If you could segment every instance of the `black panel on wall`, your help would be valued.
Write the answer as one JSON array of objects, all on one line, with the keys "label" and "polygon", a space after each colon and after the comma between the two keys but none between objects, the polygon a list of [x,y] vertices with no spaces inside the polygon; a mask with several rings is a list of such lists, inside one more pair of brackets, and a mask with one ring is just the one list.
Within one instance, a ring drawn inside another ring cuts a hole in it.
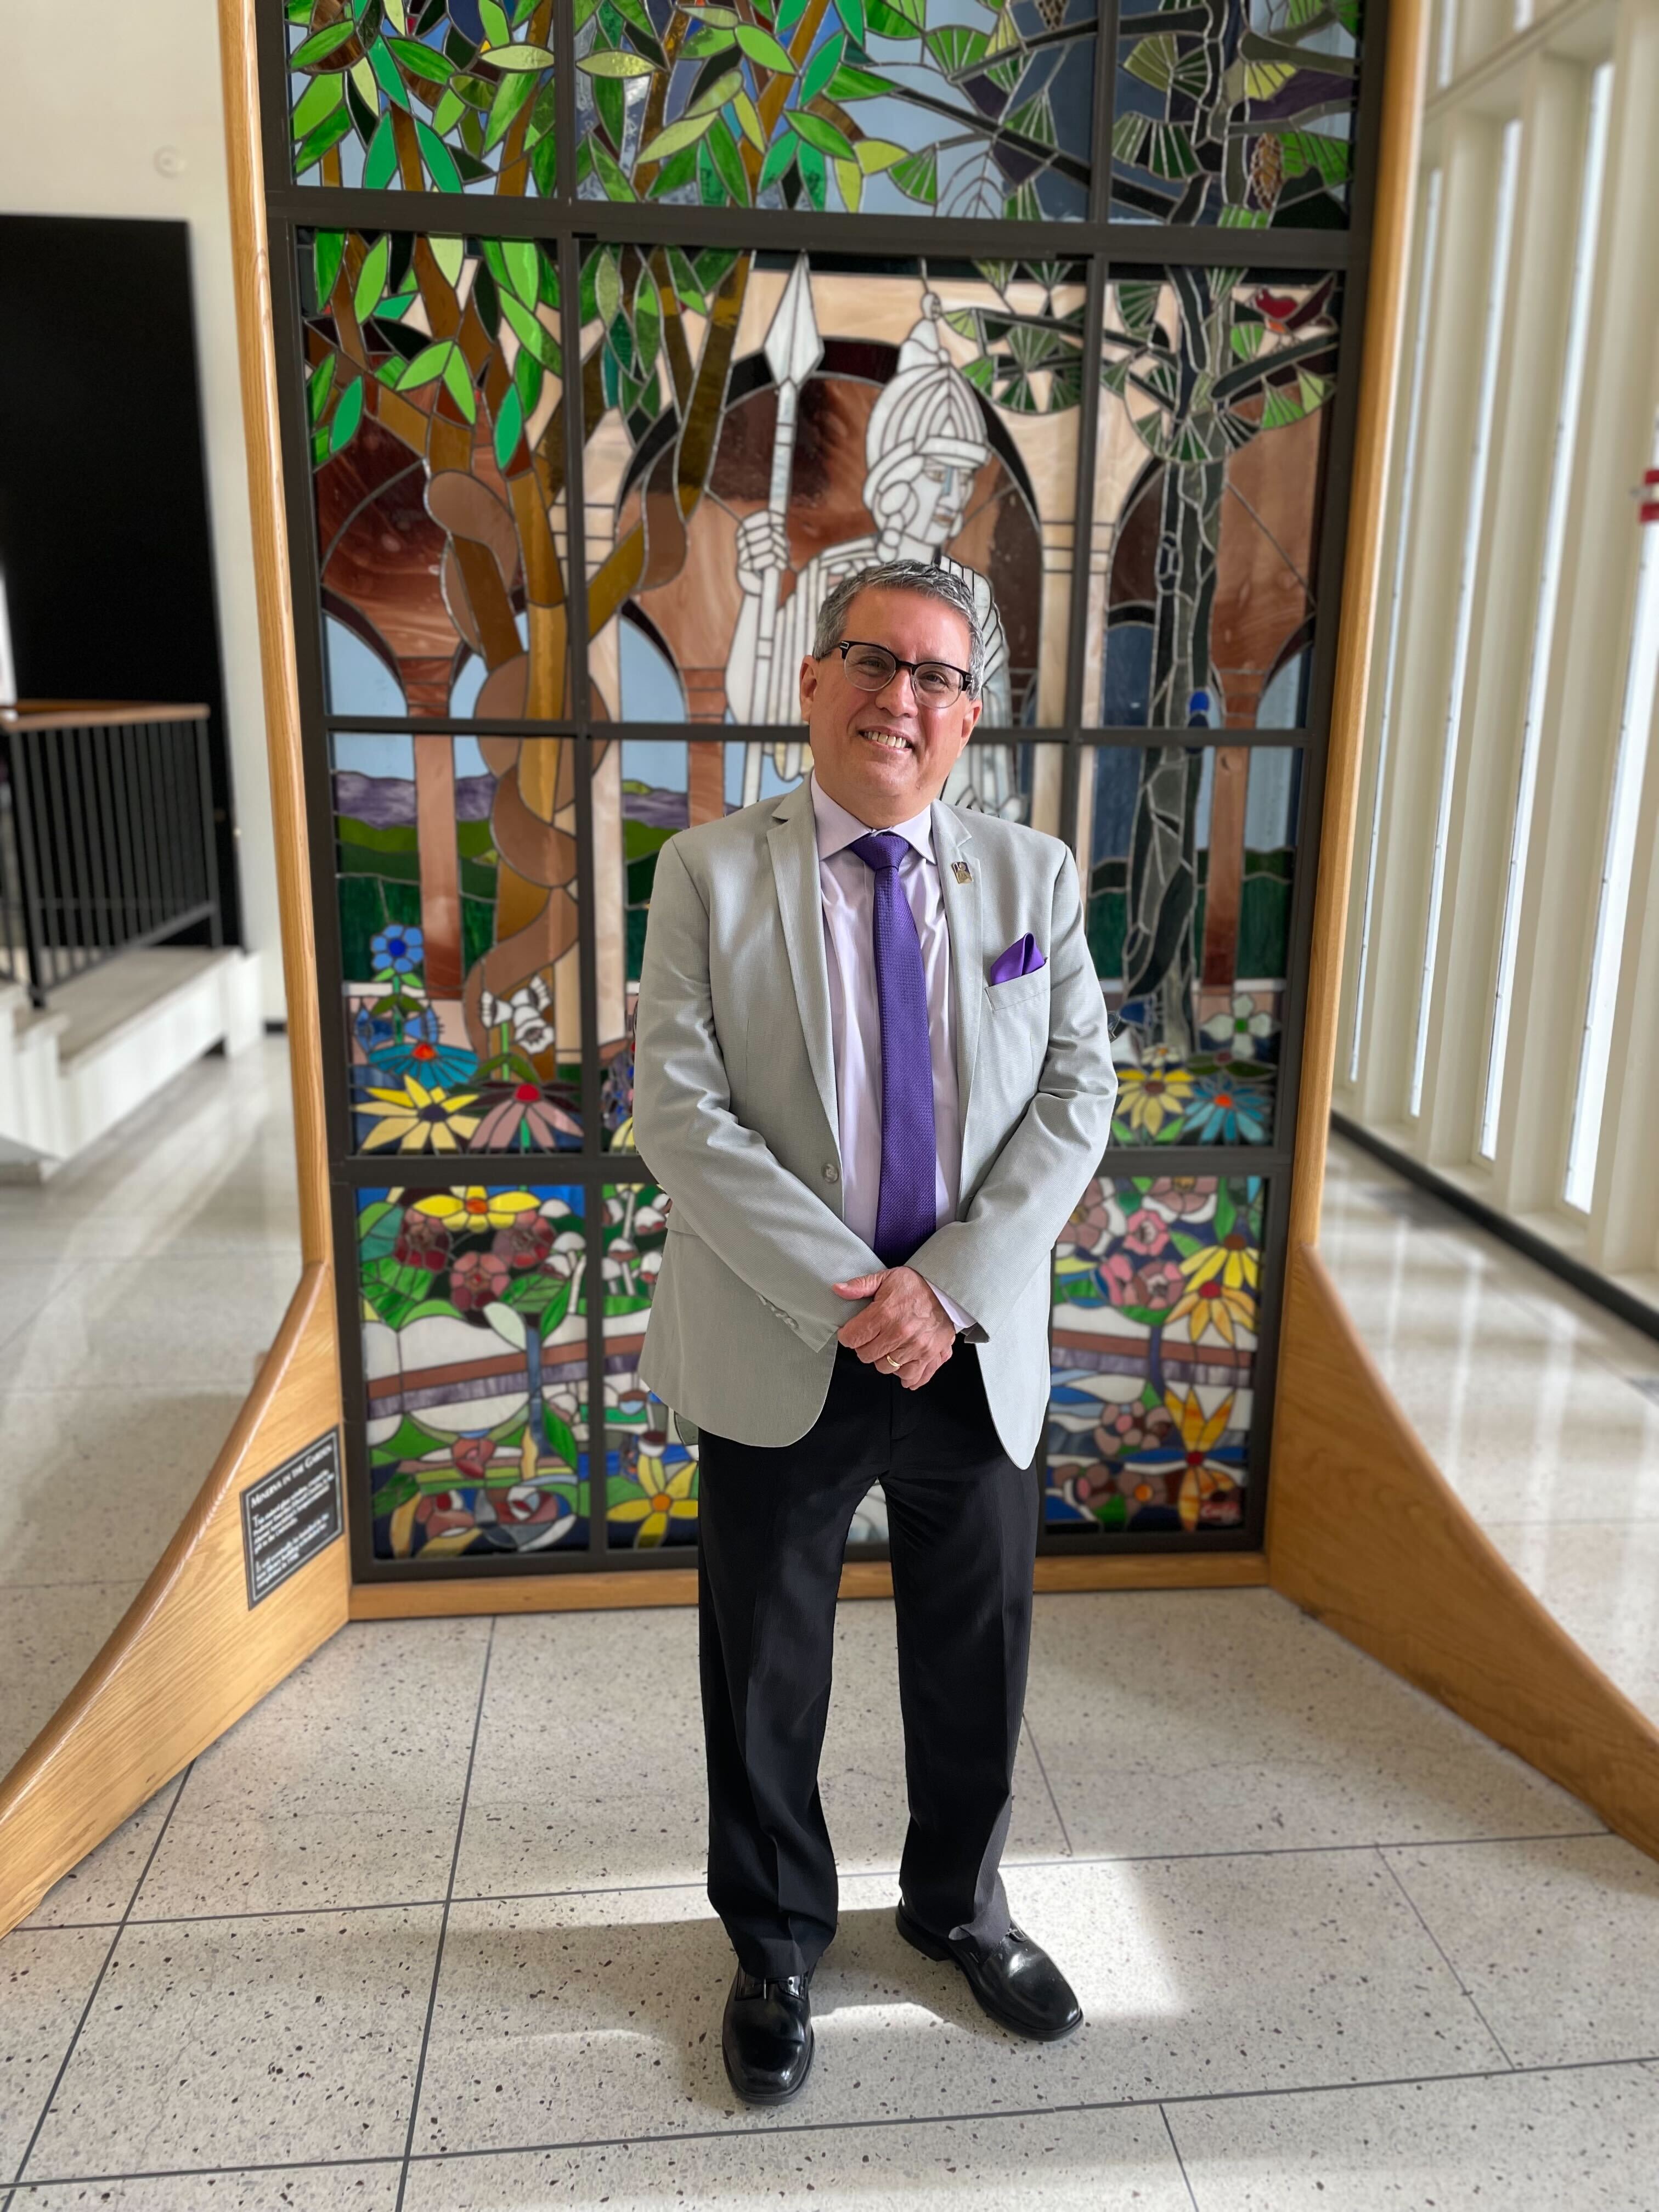
[{"label": "black panel on wall", "polygon": [[240,941],[233,805],[204,453],[187,226],[182,222],[0,215],[0,541],[20,696],[205,702],[209,709],[224,938]]}]

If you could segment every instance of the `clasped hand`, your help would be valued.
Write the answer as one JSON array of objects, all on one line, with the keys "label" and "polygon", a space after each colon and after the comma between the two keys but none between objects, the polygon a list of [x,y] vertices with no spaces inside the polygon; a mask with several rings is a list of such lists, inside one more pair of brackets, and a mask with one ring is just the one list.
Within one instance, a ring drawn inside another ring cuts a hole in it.
[{"label": "clasped hand", "polygon": [[870,1298],[870,1304],[841,1328],[837,1341],[854,1351],[864,1363],[882,1364],[884,1371],[897,1371],[899,1380],[908,1390],[921,1388],[951,1356],[957,1331],[927,1281],[915,1269],[903,1266],[832,1285],[836,1294],[851,1300]]}]

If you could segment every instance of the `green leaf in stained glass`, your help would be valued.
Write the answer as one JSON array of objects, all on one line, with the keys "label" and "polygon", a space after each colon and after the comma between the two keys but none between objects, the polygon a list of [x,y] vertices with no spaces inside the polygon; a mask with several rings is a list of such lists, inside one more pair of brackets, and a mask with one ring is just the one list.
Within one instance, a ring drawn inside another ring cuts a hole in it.
[{"label": "green leaf in stained glass", "polygon": [[289,57],[289,65],[291,70],[309,70],[356,34],[356,22],[349,18],[327,26],[305,40]]},{"label": "green leaf in stained glass", "polygon": [[838,102],[876,97],[896,93],[898,88],[892,81],[866,70],[849,64],[844,64],[835,72],[827,87],[828,96]]},{"label": "green leaf in stained glass", "polygon": [[798,142],[792,135],[785,134],[774,140],[764,160],[758,181],[758,189],[763,191],[785,176],[794,164]]},{"label": "green leaf in stained glass", "polygon": [[732,132],[723,118],[718,118],[703,142],[703,147],[720,179],[731,204],[740,206],[749,205],[749,187],[742,158]]},{"label": "green leaf in stained glass", "polygon": [[532,307],[538,298],[539,281],[539,258],[536,245],[531,240],[510,240],[503,243],[501,251],[503,274],[520,300]]},{"label": "green leaf in stained glass", "polygon": [[[637,196],[631,183],[613,155],[598,141],[585,140],[583,151],[591,154],[593,167],[600,178],[608,198],[619,202],[634,202]],[[689,153],[684,157],[675,156],[659,173],[659,183],[666,176],[674,161],[684,158],[689,163],[695,156]]]},{"label": "green leaf in stained glass", "polygon": [[538,71],[553,65],[554,55],[546,48],[537,45],[519,44],[490,48],[481,54],[478,58],[501,71]]},{"label": "green leaf in stained glass", "polygon": [[291,134],[297,139],[301,138],[344,100],[346,79],[339,73],[315,76],[294,107]]},{"label": "green leaf in stained glass", "polygon": [[342,140],[351,129],[350,115],[343,106],[327,117],[295,148],[295,171],[296,176],[302,175],[321,161],[324,155]]},{"label": "green leaf in stained glass", "polygon": [[391,242],[389,235],[383,234],[369,249],[364,258],[353,295],[354,309],[360,322],[366,320],[373,314],[383,295],[389,265]]},{"label": "green leaf in stained glass", "polygon": [[416,131],[424,164],[434,184],[442,191],[460,191],[461,181],[450,151],[428,125],[417,118],[415,122]]},{"label": "green leaf in stained glass", "polygon": [[342,394],[335,410],[330,428],[329,449],[331,455],[337,454],[348,445],[356,431],[363,414],[366,393],[366,380],[361,376],[353,380]]},{"label": "green leaf in stained glass", "polygon": [[668,125],[641,149],[638,158],[641,163],[660,161],[697,142],[712,125],[716,118],[717,109],[702,114],[685,116]]},{"label": "green leaf in stained glass", "polygon": [[656,73],[651,63],[635,53],[617,50],[601,50],[581,58],[577,65],[581,71],[594,77],[625,79],[649,76]]},{"label": "green leaf in stained glass", "polygon": [[447,85],[453,71],[453,64],[439,52],[416,40],[387,34],[385,39],[386,47],[410,74],[433,83]]},{"label": "green leaf in stained glass", "polygon": [[845,51],[845,37],[835,37],[823,40],[813,52],[800,76],[799,99],[801,106],[807,106],[826,88],[840,65]]},{"label": "green leaf in stained glass", "polygon": [[901,40],[910,40],[918,37],[926,24],[926,0],[866,0],[865,11],[869,31],[878,35]]},{"label": "green leaf in stained glass", "polygon": [[404,367],[399,388],[405,391],[418,388],[435,380],[442,374],[447,360],[453,349],[453,342],[447,339],[428,345],[410,359]]},{"label": "green leaf in stained glass", "polygon": [[935,205],[937,201],[937,158],[935,149],[931,147],[895,166],[890,172],[892,182],[908,197],[928,206]]},{"label": "green leaf in stained glass", "polygon": [[559,346],[553,334],[528,309],[509,294],[501,295],[501,313],[516,336],[542,366],[557,374],[561,371]]},{"label": "green leaf in stained glass", "polygon": [[317,232],[313,243],[313,277],[319,307],[325,307],[331,295],[335,282],[343,255],[345,239],[343,232],[325,230]]},{"label": "green leaf in stained glass", "polygon": [[714,56],[732,49],[736,44],[735,33],[728,29],[706,25],[695,31],[685,42],[682,51],[686,56],[702,59]]},{"label": "green leaf in stained glass", "polygon": [[396,105],[407,111],[410,110],[410,96],[396,64],[383,40],[377,39],[369,49],[368,58],[374,76],[389,99]]},{"label": "green leaf in stained glass", "polygon": [[515,386],[508,389],[497,412],[494,427],[494,450],[498,465],[505,474],[517,448],[523,426],[522,403]]},{"label": "green leaf in stained glass", "polygon": [[969,70],[984,57],[989,40],[985,33],[960,25],[945,25],[928,33],[926,44],[947,76]]},{"label": "green leaf in stained glass", "polygon": [[506,45],[511,43],[511,27],[505,10],[497,0],[479,0],[478,16],[486,40],[490,46]]},{"label": "green leaf in stained glass", "polygon": [[495,93],[487,118],[483,143],[486,153],[501,143],[527,102],[533,97],[537,87],[534,77],[510,74],[502,77]]},{"label": "green leaf in stained glass", "polygon": [[336,368],[336,356],[331,352],[307,380],[307,394],[309,416],[313,425],[320,419],[332,386]]},{"label": "green leaf in stained glass", "polygon": [[397,153],[390,117],[383,115],[365,155],[363,182],[366,189],[382,190],[389,187],[397,172]]},{"label": "green leaf in stained glass", "polygon": [[450,349],[441,371],[443,382],[459,411],[470,425],[477,420],[477,401],[466,362],[458,345]]},{"label": "green leaf in stained glass", "polygon": [[[822,156],[844,160],[855,160],[854,150],[851,143],[836,126],[817,115],[789,111],[785,115],[785,121],[807,144]],[[803,161],[803,174],[807,173]]]},{"label": "green leaf in stained glass", "polygon": [[825,205],[826,191],[825,155],[816,147],[803,137],[798,150],[798,165],[809,202],[815,211],[823,212]]},{"label": "green leaf in stained glass", "polygon": [[775,74],[793,76],[797,72],[787,52],[773,36],[760,28],[739,23],[734,33],[739,47],[750,62]]}]

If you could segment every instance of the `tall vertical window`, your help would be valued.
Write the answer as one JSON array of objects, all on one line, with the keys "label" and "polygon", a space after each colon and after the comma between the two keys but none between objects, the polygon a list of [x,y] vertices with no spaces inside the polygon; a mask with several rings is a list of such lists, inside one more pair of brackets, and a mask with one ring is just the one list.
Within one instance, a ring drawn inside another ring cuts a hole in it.
[{"label": "tall vertical window", "polygon": [[1437,264],[1443,172],[1437,167],[1430,174],[1425,198],[1423,255],[1418,289],[1418,311],[1413,344],[1406,441],[1402,463],[1398,524],[1391,580],[1383,690],[1378,726],[1377,755],[1367,853],[1358,970],[1348,1074],[1350,1082],[1358,1081],[1376,893],[1382,819],[1386,790],[1396,682],[1399,672],[1401,621],[1417,477],[1417,459],[1428,340]]},{"label": "tall vertical window", "polygon": [[1408,1110],[1414,1118],[1421,1109],[1431,994],[1443,895],[1451,808],[1466,684],[1492,420],[1504,319],[1522,129],[1517,118],[1506,125],[1503,137],[1475,426],[1455,626],[1452,671],[1449,694],[1431,864],[1428,915],[1416,1019]]},{"label": "tall vertical window", "polygon": [[1551,662],[1584,368],[1604,173],[1613,65],[1604,63],[1592,76],[1589,119],[1565,358],[1525,708],[1516,804],[1499,939],[1498,959],[1479,1145],[1480,1156],[1489,1159],[1496,1154],[1523,886],[1531,835],[1543,708]]},{"label": "tall vertical window", "polygon": [[1449,84],[1454,73],[1459,21],[1458,0],[1441,0],[1437,25],[1437,82],[1440,88]]},{"label": "tall vertical window", "polygon": [[[1606,836],[1586,1008],[1563,1195],[1568,1206],[1588,1211],[1592,1198],[1628,908],[1638,810],[1654,718],[1656,682],[1659,676],[1659,522],[1645,520]],[[1650,465],[1659,470],[1659,427],[1656,422]]]}]

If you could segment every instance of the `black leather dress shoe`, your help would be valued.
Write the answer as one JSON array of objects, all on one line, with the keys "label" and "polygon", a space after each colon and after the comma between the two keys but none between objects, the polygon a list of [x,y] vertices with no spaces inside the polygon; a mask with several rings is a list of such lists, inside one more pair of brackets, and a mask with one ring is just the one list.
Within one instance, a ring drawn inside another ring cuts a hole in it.
[{"label": "black leather dress shoe", "polygon": [[1084,2017],[1073,1990],[1046,1950],[1013,1925],[990,1951],[983,1951],[967,1938],[956,1941],[938,1937],[921,1927],[901,1901],[896,1912],[897,1931],[913,1947],[933,1960],[952,1961],[961,1969],[981,2007],[1000,2024],[1024,2038],[1055,2042],[1073,2033]]},{"label": "black leather dress shoe", "polygon": [[738,2097],[752,2105],[779,2105],[793,2098],[805,2084],[814,2052],[808,1976],[765,1980],[738,1968],[727,1998],[722,2024],[722,2052],[728,2076]]}]

